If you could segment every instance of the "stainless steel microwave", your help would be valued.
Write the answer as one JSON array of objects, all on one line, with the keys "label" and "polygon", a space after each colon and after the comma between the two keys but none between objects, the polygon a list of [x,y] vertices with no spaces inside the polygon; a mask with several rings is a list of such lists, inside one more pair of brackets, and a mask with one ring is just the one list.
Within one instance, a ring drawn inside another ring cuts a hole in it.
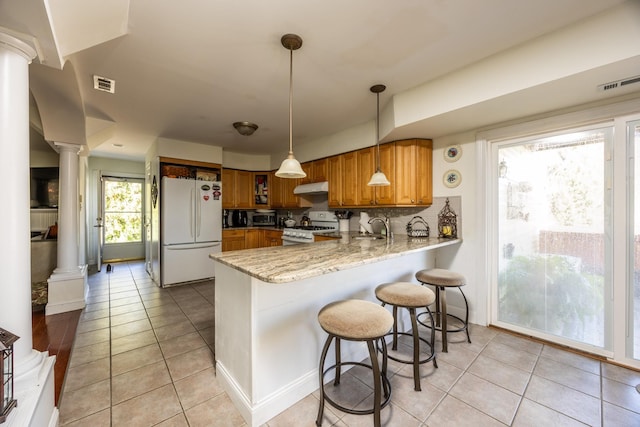
[{"label": "stainless steel microwave", "polygon": [[254,226],[276,226],[276,215],[275,211],[265,212],[259,212],[249,212],[250,224]]}]

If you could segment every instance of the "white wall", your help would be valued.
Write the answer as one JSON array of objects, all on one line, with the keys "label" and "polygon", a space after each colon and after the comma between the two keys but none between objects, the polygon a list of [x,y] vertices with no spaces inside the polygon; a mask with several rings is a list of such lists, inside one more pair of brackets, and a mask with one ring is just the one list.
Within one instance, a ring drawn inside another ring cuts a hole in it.
[{"label": "white wall", "polygon": [[165,138],[158,138],[155,144],[150,150],[155,152],[158,156],[212,163],[222,164],[222,148],[216,146],[200,144],[196,143]]}]

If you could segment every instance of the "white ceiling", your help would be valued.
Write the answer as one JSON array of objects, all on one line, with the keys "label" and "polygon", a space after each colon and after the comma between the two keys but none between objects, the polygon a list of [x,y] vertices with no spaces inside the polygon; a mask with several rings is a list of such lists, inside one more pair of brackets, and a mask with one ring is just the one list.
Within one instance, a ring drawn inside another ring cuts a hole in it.
[{"label": "white ceiling", "polygon": [[[80,100],[89,145],[94,155],[141,158],[157,136],[214,145],[239,153],[266,154],[284,151],[288,140],[289,53],[280,43],[281,35],[292,32],[303,37],[303,46],[294,53],[294,142],[298,145],[375,119],[375,96],[368,91],[371,84],[384,83],[388,89],[381,96],[381,107],[393,96],[467,66],[499,52],[557,30],[623,2],[619,0],[312,0],[244,0],[190,0],[172,1],[142,0],[85,1],[82,9],[73,0],[48,0],[54,30],[43,27],[44,0],[0,1],[0,27],[41,38],[40,46],[45,65],[33,63],[32,84],[51,84],[46,74],[59,73],[55,63],[71,65],[73,84],[50,91],[48,96]],[[440,123],[435,119],[408,126],[413,137],[430,137],[460,130],[448,116]],[[92,90],[94,74],[116,80],[115,95]],[[252,137],[240,136],[232,126],[233,121],[254,121],[260,127]],[[543,106],[548,110],[563,105],[560,95]],[[52,45],[56,45],[56,55],[50,55]]]}]

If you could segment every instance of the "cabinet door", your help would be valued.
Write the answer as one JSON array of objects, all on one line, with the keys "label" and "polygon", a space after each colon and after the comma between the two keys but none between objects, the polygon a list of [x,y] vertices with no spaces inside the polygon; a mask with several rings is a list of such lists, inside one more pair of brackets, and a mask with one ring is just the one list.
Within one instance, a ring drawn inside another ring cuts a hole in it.
[{"label": "cabinet door", "polygon": [[375,204],[374,195],[374,187],[366,185],[375,171],[375,149],[373,148],[362,149],[357,151],[357,194],[356,205],[361,206],[372,206]]},{"label": "cabinet door", "polygon": [[283,207],[290,208],[294,208],[298,207],[299,200],[298,196],[294,194],[294,188],[298,185],[299,179],[294,179],[282,178],[282,189]]},{"label": "cabinet door", "polygon": [[221,179],[223,191],[222,200],[222,207],[225,209],[230,209],[235,207],[235,179],[234,170],[228,169],[223,169],[221,173]]},{"label": "cabinet door", "polygon": [[245,230],[223,230],[222,235],[222,251],[240,250],[245,249]]},{"label": "cabinet door", "polygon": [[269,204],[271,208],[279,208],[284,207],[283,203],[283,199],[282,184],[283,179],[275,176],[275,172],[273,170],[269,175],[270,179],[269,186]]},{"label": "cabinet door", "polygon": [[328,198],[328,207],[338,207],[342,206],[342,184],[343,180],[342,169],[342,155],[329,157],[327,162],[329,171],[328,176],[329,187]]},{"label": "cabinet door", "polygon": [[236,208],[253,208],[253,173],[249,171],[236,170],[234,171],[236,176],[235,203]]},{"label": "cabinet door", "polygon": [[262,246],[267,247],[282,246],[282,231],[264,230],[264,237]]},{"label": "cabinet door", "polygon": [[301,163],[301,167],[304,172],[306,173],[306,177],[299,179],[299,184],[306,184],[314,182],[313,171],[313,167],[312,162],[304,162],[306,163]]},{"label": "cabinet door", "polygon": [[320,182],[327,181],[329,176],[328,167],[328,158],[316,160],[312,161],[312,176],[314,182]]},{"label": "cabinet door", "polygon": [[416,205],[416,180],[419,179],[415,172],[415,140],[395,141],[396,180],[395,187],[395,192],[396,204],[401,205]]},{"label": "cabinet door", "polygon": [[375,187],[375,205],[391,205],[395,204],[395,183],[396,179],[395,174],[396,165],[395,160],[395,143],[387,143],[380,145],[380,162],[381,170],[385,175],[391,184],[388,186]]},{"label": "cabinet door", "polygon": [[343,172],[342,177],[342,206],[357,206],[358,179],[358,171],[357,167],[358,165],[356,152],[349,152],[342,155],[342,168]]},{"label": "cabinet door", "polygon": [[245,231],[245,248],[248,249],[258,248],[262,246],[261,237],[264,231],[256,229],[250,229]]},{"label": "cabinet door", "polygon": [[420,140],[416,140],[415,149],[416,171],[416,203],[420,205],[431,205],[433,197],[432,194],[432,141],[419,139]]}]

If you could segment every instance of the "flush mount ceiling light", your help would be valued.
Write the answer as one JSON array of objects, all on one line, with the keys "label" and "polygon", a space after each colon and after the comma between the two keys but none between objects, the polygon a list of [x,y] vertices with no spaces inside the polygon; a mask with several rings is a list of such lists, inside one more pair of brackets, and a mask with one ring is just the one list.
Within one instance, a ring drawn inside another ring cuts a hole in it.
[{"label": "flush mount ceiling light", "polygon": [[385,90],[387,86],[380,84],[378,84],[371,87],[370,91],[376,94],[377,100],[376,133],[376,172],[372,176],[370,180],[367,185],[370,186],[389,186],[390,182],[385,175],[381,170],[380,163],[379,130],[379,124],[380,120],[379,117],[380,113],[379,100],[379,94]]},{"label": "flush mount ceiling light", "polygon": [[241,135],[248,136],[252,135],[258,128],[258,125],[254,123],[246,121],[241,121],[239,122],[234,122],[233,125],[234,127]]},{"label": "flush mount ceiling light", "polygon": [[302,39],[298,35],[292,34],[286,34],[281,37],[281,42],[284,47],[290,51],[290,74],[289,97],[289,152],[287,158],[284,159],[279,169],[275,174],[277,177],[284,178],[291,178],[293,179],[306,177],[306,173],[302,169],[300,163],[294,158],[292,147],[292,115],[293,93],[293,51],[299,49],[302,45]]}]

